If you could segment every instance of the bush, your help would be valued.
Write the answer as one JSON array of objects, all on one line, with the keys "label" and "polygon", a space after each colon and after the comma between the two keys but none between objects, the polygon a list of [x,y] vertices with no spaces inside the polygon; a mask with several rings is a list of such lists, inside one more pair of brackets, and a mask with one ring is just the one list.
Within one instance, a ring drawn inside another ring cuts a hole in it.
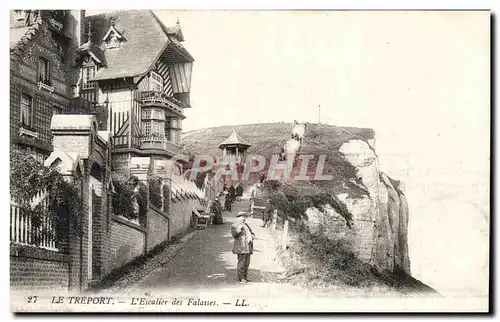
[{"label": "bush", "polygon": [[161,209],[163,205],[161,189],[163,182],[162,178],[158,175],[154,175],[149,177],[148,181],[149,187],[149,200],[151,204],[160,209]]},{"label": "bush", "polygon": [[119,175],[114,175],[113,180],[113,184],[115,188],[115,192],[112,196],[112,200],[113,214],[124,217],[128,219],[138,219],[140,215],[144,215],[147,210],[147,196],[144,184],[135,176],[131,176],[127,178]]},{"label": "bush", "polygon": [[296,184],[292,185],[284,184],[279,186],[271,182],[267,184],[269,196],[272,205],[278,209],[278,213],[282,216],[289,216],[296,219],[307,219],[305,213],[308,208],[315,207],[323,211],[324,211],[324,206],[328,204],[332,206],[346,221],[347,226],[351,228],[353,219],[352,215],[347,208],[335,195],[325,188],[322,188],[311,184],[301,185]]},{"label": "bush", "polygon": [[[42,239],[47,238],[53,239],[58,243],[67,237],[67,229],[71,223],[75,230],[81,231],[81,221],[82,202],[80,184],[80,179],[73,177],[71,182],[66,181],[62,175],[58,172],[56,167],[47,167],[34,159],[31,155],[21,152],[13,152],[10,156],[10,188],[11,196],[18,204],[22,215],[31,217],[32,231],[31,239],[35,245],[39,245]],[[30,202],[32,198],[45,189],[47,190],[49,199],[48,208],[44,207],[40,204],[32,208]],[[53,230],[49,229],[41,230],[42,222],[46,219],[55,220],[56,226],[55,235]]]}]

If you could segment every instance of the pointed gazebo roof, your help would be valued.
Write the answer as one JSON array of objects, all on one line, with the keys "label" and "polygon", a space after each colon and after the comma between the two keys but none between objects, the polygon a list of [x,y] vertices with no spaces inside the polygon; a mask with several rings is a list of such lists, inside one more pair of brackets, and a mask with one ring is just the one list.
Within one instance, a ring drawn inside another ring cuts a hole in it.
[{"label": "pointed gazebo roof", "polygon": [[240,147],[244,147],[248,148],[252,145],[238,135],[234,129],[232,133],[225,141],[223,141],[219,146],[219,148],[223,149],[225,147],[234,147],[238,146]]}]

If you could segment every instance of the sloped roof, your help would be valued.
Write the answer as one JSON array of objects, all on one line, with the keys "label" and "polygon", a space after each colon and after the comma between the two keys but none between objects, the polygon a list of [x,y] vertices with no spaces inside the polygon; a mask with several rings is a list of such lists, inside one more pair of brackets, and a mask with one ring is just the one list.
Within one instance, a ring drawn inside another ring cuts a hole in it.
[{"label": "sloped roof", "polygon": [[26,26],[27,27],[11,28],[10,31],[10,49],[14,48],[21,40],[21,38],[25,35],[29,28]]},{"label": "sloped roof", "polygon": [[219,146],[219,148],[223,148],[225,146],[232,146],[230,145],[239,146],[245,146],[249,147],[252,145],[249,143],[238,135],[238,134],[234,129],[232,133],[224,142],[222,142]]},{"label": "sloped roof", "polygon": [[10,28],[10,53],[16,55],[20,57],[26,46],[30,43],[31,39],[35,36],[40,27],[43,22],[41,16],[42,15],[38,15],[35,21],[29,26]]},{"label": "sloped roof", "polygon": [[58,171],[63,175],[70,175],[77,171],[80,163],[80,154],[76,152],[65,152],[61,150],[57,150],[52,152],[50,156],[44,161],[44,166],[50,166],[54,164],[57,164]]},{"label": "sloped roof", "polygon": [[101,48],[96,45],[92,42],[91,41],[87,41],[78,48],[77,51],[78,54],[81,55],[87,54],[92,56],[95,60],[102,65],[106,66],[106,61],[104,53]]},{"label": "sloped roof", "polygon": [[129,77],[141,76],[148,72],[156,61],[165,50],[169,43],[173,42],[167,34],[167,29],[153,13],[151,10],[130,10],[128,11],[118,11],[90,16],[86,18],[86,26],[91,21],[92,31],[91,41],[98,46],[102,46],[103,38],[111,27],[113,22],[116,29],[125,39],[118,48],[104,50],[104,54],[107,67],[99,69],[93,80],[113,79]]},{"label": "sloped roof", "polygon": [[98,131],[98,134],[101,139],[105,142],[108,143],[111,137],[111,131]]}]

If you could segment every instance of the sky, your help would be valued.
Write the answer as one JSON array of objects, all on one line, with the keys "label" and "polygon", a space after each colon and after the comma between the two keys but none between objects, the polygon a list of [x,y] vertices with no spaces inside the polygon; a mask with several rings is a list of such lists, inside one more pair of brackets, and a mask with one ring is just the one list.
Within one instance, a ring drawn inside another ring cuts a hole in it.
[{"label": "sky", "polygon": [[444,293],[466,292],[484,293],[486,277],[489,209],[490,42],[490,20],[488,12],[455,12],[309,11],[154,11],[168,25],[173,25],[179,17],[185,39],[184,45],[195,58],[191,89],[191,109],[187,110],[183,126],[186,131],[214,126],[283,121],[321,122],[341,126],[371,127],[376,131],[376,147],[382,171],[405,183],[410,207],[409,243],[413,275]]}]

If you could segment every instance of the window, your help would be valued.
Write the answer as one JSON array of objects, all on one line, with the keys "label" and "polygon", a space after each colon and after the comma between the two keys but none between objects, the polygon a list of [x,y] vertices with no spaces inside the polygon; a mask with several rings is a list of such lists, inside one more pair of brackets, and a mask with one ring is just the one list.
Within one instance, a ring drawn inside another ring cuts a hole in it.
[{"label": "window", "polygon": [[160,121],[156,121],[152,120],[151,121],[147,121],[143,122],[143,124],[144,136],[149,137],[164,137],[165,133],[165,130],[164,123]]},{"label": "window", "polygon": [[33,121],[33,98],[30,96],[26,94],[22,94],[21,99],[21,113],[20,118],[21,124],[25,126],[32,127]]},{"label": "window", "polygon": [[153,91],[162,92],[163,88],[163,80],[161,76],[161,75],[152,71],[150,77],[150,90]]},{"label": "window", "polygon": [[151,134],[151,122],[143,122],[144,136],[150,136]]},{"label": "window", "polygon": [[172,130],[171,133],[170,137],[170,141],[173,143],[178,144],[179,138],[179,136],[178,131]]},{"label": "window", "polygon": [[61,114],[61,108],[57,106],[53,106],[53,115]]},{"label": "window", "polygon": [[85,90],[90,89],[94,89],[95,85],[95,81],[89,81],[95,76],[96,68],[95,66],[86,66],[88,67],[83,67],[82,72],[83,73],[82,78],[82,89]]},{"label": "window", "polygon": [[164,136],[165,131],[164,124],[163,122],[156,121],[152,121],[152,133],[159,135]]},{"label": "window", "polygon": [[43,83],[47,85],[50,85],[50,62],[46,59],[41,57],[39,58],[38,73],[38,81]]},{"label": "window", "polygon": [[107,42],[105,46],[107,50],[108,49],[119,48],[120,46],[120,42],[116,35],[113,35]]}]

